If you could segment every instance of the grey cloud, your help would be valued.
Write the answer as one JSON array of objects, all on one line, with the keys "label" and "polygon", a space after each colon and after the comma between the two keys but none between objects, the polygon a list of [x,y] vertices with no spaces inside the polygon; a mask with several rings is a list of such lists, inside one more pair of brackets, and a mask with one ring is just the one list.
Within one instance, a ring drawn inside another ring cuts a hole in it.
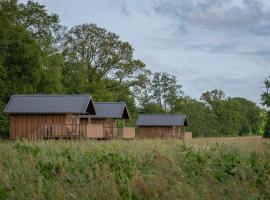
[{"label": "grey cloud", "polygon": [[187,44],[184,48],[184,50],[197,51],[206,51],[210,53],[217,54],[230,55],[249,56],[253,56],[266,60],[270,61],[270,48],[260,48],[248,51],[240,48],[242,44],[240,43],[232,43],[228,42],[226,43],[222,43],[214,44],[210,43],[198,44]]},{"label": "grey cloud", "polygon": [[249,33],[250,32],[256,35],[263,36],[269,36],[270,30],[270,24],[266,24],[268,25],[262,25],[253,29],[249,29]]},{"label": "grey cloud", "polygon": [[227,42],[229,43],[220,43],[216,44],[210,43],[212,44],[208,43],[192,44],[188,43],[184,48],[184,50],[188,50],[207,51],[213,53],[220,53],[231,54],[236,52],[236,49],[239,45],[239,43],[233,43]]},{"label": "grey cloud", "polygon": [[253,51],[245,51],[239,52],[239,54],[247,56],[254,56],[259,58],[268,62],[270,61],[270,48],[266,49],[266,48],[262,49],[261,49]]},{"label": "grey cloud", "polygon": [[128,7],[127,6],[125,1],[121,1],[120,4],[120,11],[123,15],[128,16],[130,15],[130,12]]},{"label": "grey cloud", "polygon": [[219,30],[236,31],[242,30],[243,31],[247,31],[251,33],[268,34],[270,33],[270,29],[264,29],[270,26],[270,18],[269,9],[265,9],[266,7],[262,1],[256,0],[243,0],[241,5],[234,4],[232,0],[193,0],[195,1],[187,0],[174,0],[166,1],[160,0],[162,1],[157,2],[154,9],[157,13],[163,15],[173,17],[178,21],[179,31],[188,30],[193,27]]}]

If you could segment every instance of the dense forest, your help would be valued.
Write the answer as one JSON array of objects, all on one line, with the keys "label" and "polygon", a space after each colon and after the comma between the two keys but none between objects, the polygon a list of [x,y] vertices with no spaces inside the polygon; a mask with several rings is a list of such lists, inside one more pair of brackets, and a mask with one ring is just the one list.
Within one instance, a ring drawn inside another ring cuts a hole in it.
[{"label": "dense forest", "polygon": [[[121,41],[118,35],[96,25],[89,23],[68,27],[61,25],[58,15],[49,13],[43,5],[30,1],[25,4],[19,3],[15,0],[2,0],[0,5],[0,110],[2,110],[12,94],[42,93],[46,94],[61,93],[90,93],[95,101],[123,101],[127,102],[132,118],[128,125],[135,125],[136,118],[139,113],[187,113],[189,124],[189,130],[193,132],[194,136],[246,135],[257,134],[263,134],[265,121],[270,121],[270,115],[254,103],[244,98],[227,98],[223,91],[216,89],[204,92],[199,100],[191,98],[183,92],[178,77],[164,72],[151,72],[142,61],[134,58],[132,46],[127,42]],[[0,117],[1,135],[8,134],[8,117],[1,112]],[[262,95],[263,105],[270,106],[268,90]],[[265,81],[266,90],[270,87],[269,82]],[[268,120],[264,120],[268,116]]]}]

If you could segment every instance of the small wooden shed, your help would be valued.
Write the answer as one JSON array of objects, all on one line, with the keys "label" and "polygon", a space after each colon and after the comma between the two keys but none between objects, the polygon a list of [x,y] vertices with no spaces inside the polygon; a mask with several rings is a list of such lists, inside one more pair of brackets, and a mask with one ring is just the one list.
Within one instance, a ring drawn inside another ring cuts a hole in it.
[{"label": "small wooden shed", "polygon": [[166,139],[173,138],[177,138],[181,139],[185,133],[185,127],[188,126],[186,115],[182,114],[146,114],[144,115],[139,115],[137,122],[138,130],[138,138],[143,139],[150,138],[148,139],[159,138],[168,138]]},{"label": "small wooden shed", "polygon": [[[96,113],[91,96],[86,94],[87,95],[13,95],[10,99],[4,110],[4,112],[9,114],[10,118],[10,124],[9,139],[22,139],[27,138],[27,139],[50,138],[67,138],[86,137],[87,126],[82,127],[81,125],[79,115],[85,115],[90,116]],[[87,123],[91,123],[91,119],[89,118]]]},{"label": "small wooden shed", "polygon": [[[136,129],[132,128],[125,127],[125,120],[129,120],[129,114],[126,103],[124,102],[95,102],[94,105],[96,113],[96,114],[91,116],[91,124],[102,125],[103,129],[99,131],[96,131],[95,135],[92,136],[93,138],[104,139],[123,138],[130,139],[135,137],[135,130]],[[81,115],[83,116],[80,116],[82,123],[87,123],[87,118],[89,118],[85,115]],[[122,127],[117,127],[117,121],[122,121]]]}]

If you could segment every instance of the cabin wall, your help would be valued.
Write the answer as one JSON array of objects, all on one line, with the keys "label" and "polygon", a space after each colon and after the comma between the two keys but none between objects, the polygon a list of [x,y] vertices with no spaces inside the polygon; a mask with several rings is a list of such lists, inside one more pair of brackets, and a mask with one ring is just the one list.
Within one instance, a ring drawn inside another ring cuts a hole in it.
[{"label": "cabin wall", "polygon": [[114,119],[98,119],[92,118],[91,123],[94,124],[99,124],[103,125],[103,130],[104,138],[116,138],[118,133],[117,127],[116,124],[116,120]]},{"label": "cabin wall", "polygon": [[143,139],[153,139],[158,138],[163,139],[176,138],[180,138],[181,133],[183,132],[183,128],[181,127],[176,127],[170,126],[172,127],[138,127],[138,138]]},{"label": "cabin wall", "polygon": [[103,125],[101,124],[87,124],[87,131],[86,138],[91,139],[102,139],[104,138],[103,129]]},{"label": "cabin wall", "polygon": [[10,131],[9,135],[10,139],[20,139],[27,138],[33,134],[38,128],[39,127],[43,125],[54,125],[58,124],[60,125],[67,124],[71,124],[78,120],[77,119],[77,118],[72,115],[69,115],[66,114],[62,115],[11,115],[10,118]]},{"label": "cabin wall", "polygon": [[119,138],[126,139],[135,139],[135,128],[131,127],[125,127],[117,129],[119,130]]},{"label": "cabin wall", "polygon": [[83,125],[91,124],[91,118],[80,118],[80,124]]}]

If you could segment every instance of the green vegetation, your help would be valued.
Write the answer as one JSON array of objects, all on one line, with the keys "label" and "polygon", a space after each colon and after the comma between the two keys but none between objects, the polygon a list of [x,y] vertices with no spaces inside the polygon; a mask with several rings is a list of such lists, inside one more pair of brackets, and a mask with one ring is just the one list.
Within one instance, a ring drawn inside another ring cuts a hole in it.
[{"label": "green vegetation", "polygon": [[[266,91],[264,93],[263,91],[262,98],[262,104],[267,107],[270,108],[270,95],[269,91],[270,87],[270,75],[264,82]],[[266,116],[265,126],[264,131],[264,137],[270,138],[270,112],[268,109]]]},{"label": "green vegetation", "polygon": [[[12,94],[43,93],[90,93],[96,101],[123,101],[127,102],[132,119],[127,125],[134,126],[138,113],[186,113],[190,125],[189,130],[196,136],[250,135],[263,133],[264,115],[261,109],[254,103],[246,99],[225,97],[224,93],[219,90],[204,92],[200,100],[193,99],[183,93],[180,81],[173,75],[163,72],[152,73],[141,60],[134,58],[132,46],[127,42],[121,41],[118,35],[94,24],[83,24],[68,28],[61,25],[58,15],[49,13],[44,6],[32,1],[25,3],[20,3],[16,0],[1,0],[0,5],[0,114],[0,135],[8,135],[8,117],[1,112]],[[269,101],[266,93],[262,95],[266,106]],[[269,133],[269,122],[265,132]]]},{"label": "green vegetation", "polygon": [[253,139],[247,139],[244,146],[240,146],[236,143],[226,144],[216,144],[217,140],[210,145],[200,144],[200,139],[196,139],[193,145],[176,140],[122,141],[97,142],[93,141],[64,141],[18,142],[0,141],[0,199],[124,199],[254,199],[270,199],[270,189],[269,142],[260,138],[256,139],[260,152],[252,144]]}]

